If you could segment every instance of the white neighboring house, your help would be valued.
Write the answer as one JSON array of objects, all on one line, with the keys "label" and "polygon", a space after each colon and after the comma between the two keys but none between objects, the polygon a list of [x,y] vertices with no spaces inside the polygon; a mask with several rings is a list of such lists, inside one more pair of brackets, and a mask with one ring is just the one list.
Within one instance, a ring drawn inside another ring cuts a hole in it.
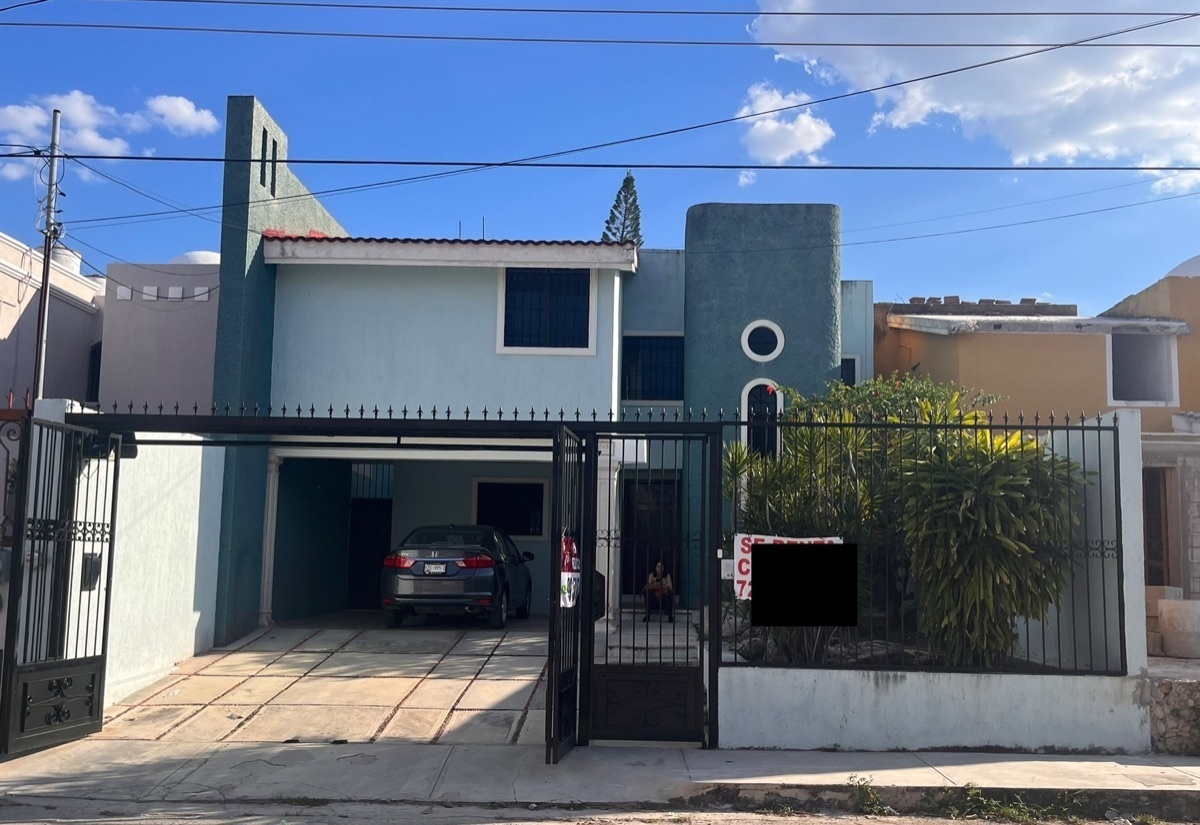
[{"label": "white neighboring house", "polygon": [[[45,397],[91,400],[97,390],[105,287],[105,278],[82,275],[80,255],[60,245],[51,255],[51,297],[46,358]],[[24,394],[32,388],[38,320],[38,307],[43,266],[41,248],[31,246],[0,232],[0,304],[0,405],[7,405],[7,394],[11,390],[18,405],[23,406]]]}]

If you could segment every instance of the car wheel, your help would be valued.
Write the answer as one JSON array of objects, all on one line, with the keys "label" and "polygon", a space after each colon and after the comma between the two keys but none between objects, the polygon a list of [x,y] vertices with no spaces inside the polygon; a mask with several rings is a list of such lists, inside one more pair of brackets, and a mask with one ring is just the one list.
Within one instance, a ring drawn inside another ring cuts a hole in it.
[{"label": "car wheel", "polygon": [[508,615],[509,601],[509,594],[507,589],[502,591],[499,602],[496,607],[489,616],[490,626],[493,629],[503,629],[506,625]]},{"label": "car wheel", "polygon": [[530,617],[531,613],[532,591],[532,587],[527,587],[526,597],[522,606],[517,609],[515,615],[519,619],[526,619]]},{"label": "car wheel", "polygon": [[404,618],[404,614],[402,610],[390,609],[384,609],[384,623],[387,628],[397,628],[401,626]]}]

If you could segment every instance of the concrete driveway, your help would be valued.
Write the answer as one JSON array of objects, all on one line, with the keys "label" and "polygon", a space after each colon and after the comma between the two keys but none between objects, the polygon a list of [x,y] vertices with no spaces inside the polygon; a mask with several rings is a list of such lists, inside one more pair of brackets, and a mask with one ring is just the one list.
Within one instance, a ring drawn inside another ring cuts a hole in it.
[{"label": "concrete driveway", "polygon": [[536,744],[544,741],[545,709],[546,631],[544,621],[513,622],[506,631],[492,631],[473,622],[426,621],[394,630],[361,628],[363,621],[334,621],[262,630],[232,645],[181,663],[170,676],[108,708],[104,730],[93,738],[174,742]]}]

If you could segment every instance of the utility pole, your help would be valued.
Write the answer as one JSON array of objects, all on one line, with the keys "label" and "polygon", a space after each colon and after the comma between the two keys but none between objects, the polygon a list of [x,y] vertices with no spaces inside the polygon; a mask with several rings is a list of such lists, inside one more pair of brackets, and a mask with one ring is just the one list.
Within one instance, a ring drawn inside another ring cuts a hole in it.
[{"label": "utility pole", "polygon": [[39,298],[38,335],[35,353],[36,362],[33,389],[34,401],[42,399],[44,387],[47,333],[51,285],[51,257],[61,229],[56,217],[56,204],[58,181],[58,158],[61,112],[55,108],[52,117],[51,142],[49,152],[49,178],[45,212],[44,239],[41,289]]}]

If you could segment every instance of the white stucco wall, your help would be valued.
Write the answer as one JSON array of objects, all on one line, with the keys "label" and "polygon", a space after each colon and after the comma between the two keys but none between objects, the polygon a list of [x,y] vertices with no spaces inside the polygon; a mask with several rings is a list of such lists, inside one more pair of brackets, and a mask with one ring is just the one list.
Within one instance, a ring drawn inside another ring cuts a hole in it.
[{"label": "white stucco wall", "polygon": [[[1104,417],[1109,424],[1115,414],[1119,425],[1120,533],[1123,566],[1124,632],[1127,676],[1050,676],[867,671],[723,666],[719,674],[719,745],[723,748],[751,747],[801,749],[837,747],[858,750],[1004,747],[1018,749],[1065,748],[1148,752],[1151,746],[1146,638],[1141,467],[1141,424],[1138,410],[1124,410]],[[1083,450],[1085,439],[1072,449],[1072,457],[1094,456],[1087,469],[1111,468],[1116,461],[1109,443],[1098,442]],[[1088,538],[1115,535],[1116,511],[1107,503],[1103,525],[1097,518],[1097,507],[1089,511]],[[1115,496],[1117,488],[1110,475],[1102,485],[1094,481],[1091,496]]]},{"label": "white stucco wall", "polygon": [[861,383],[874,377],[874,327],[873,282],[844,280],[841,282],[840,305],[840,327],[842,357],[858,357],[858,378]]},{"label": "white stucco wall", "polygon": [[1027,749],[1050,747],[1147,752],[1150,747],[1149,707],[1139,703],[1141,680],[1135,677],[1047,676],[882,672],[746,667],[723,667],[719,674],[719,747],[805,749],[841,747],[848,750],[929,749],[953,747],[997,747]]},{"label": "white stucco wall", "polygon": [[[219,530],[224,460],[223,447],[170,447],[142,446],[137,458],[121,461],[115,536],[112,605],[105,697],[106,705],[116,702],[167,674],[180,661],[210,649],[213,643]],[[164,437],[190,440],[194,437],[180,435]]]},{"label": "white stucco wall", "polygon": [[476,418],[486,406],[492,414],[502,405],[508,418],[516,407],[526,419],[532,406],[540,416],[545,409],[590,412],[593,408],[605,415],[617,405],[615,325],[619,322],[617,275],[613,270],[598,271],[595,355],[538,355],[497,353],[499,269],[488,267],[440,267],[377,265],[279,265],[277,269],[272,391],[273,405],[359,406],[401,409],[405,404],[414,417],[418,406],[443,410],[448,404],[457,418],[467,406]]}]

